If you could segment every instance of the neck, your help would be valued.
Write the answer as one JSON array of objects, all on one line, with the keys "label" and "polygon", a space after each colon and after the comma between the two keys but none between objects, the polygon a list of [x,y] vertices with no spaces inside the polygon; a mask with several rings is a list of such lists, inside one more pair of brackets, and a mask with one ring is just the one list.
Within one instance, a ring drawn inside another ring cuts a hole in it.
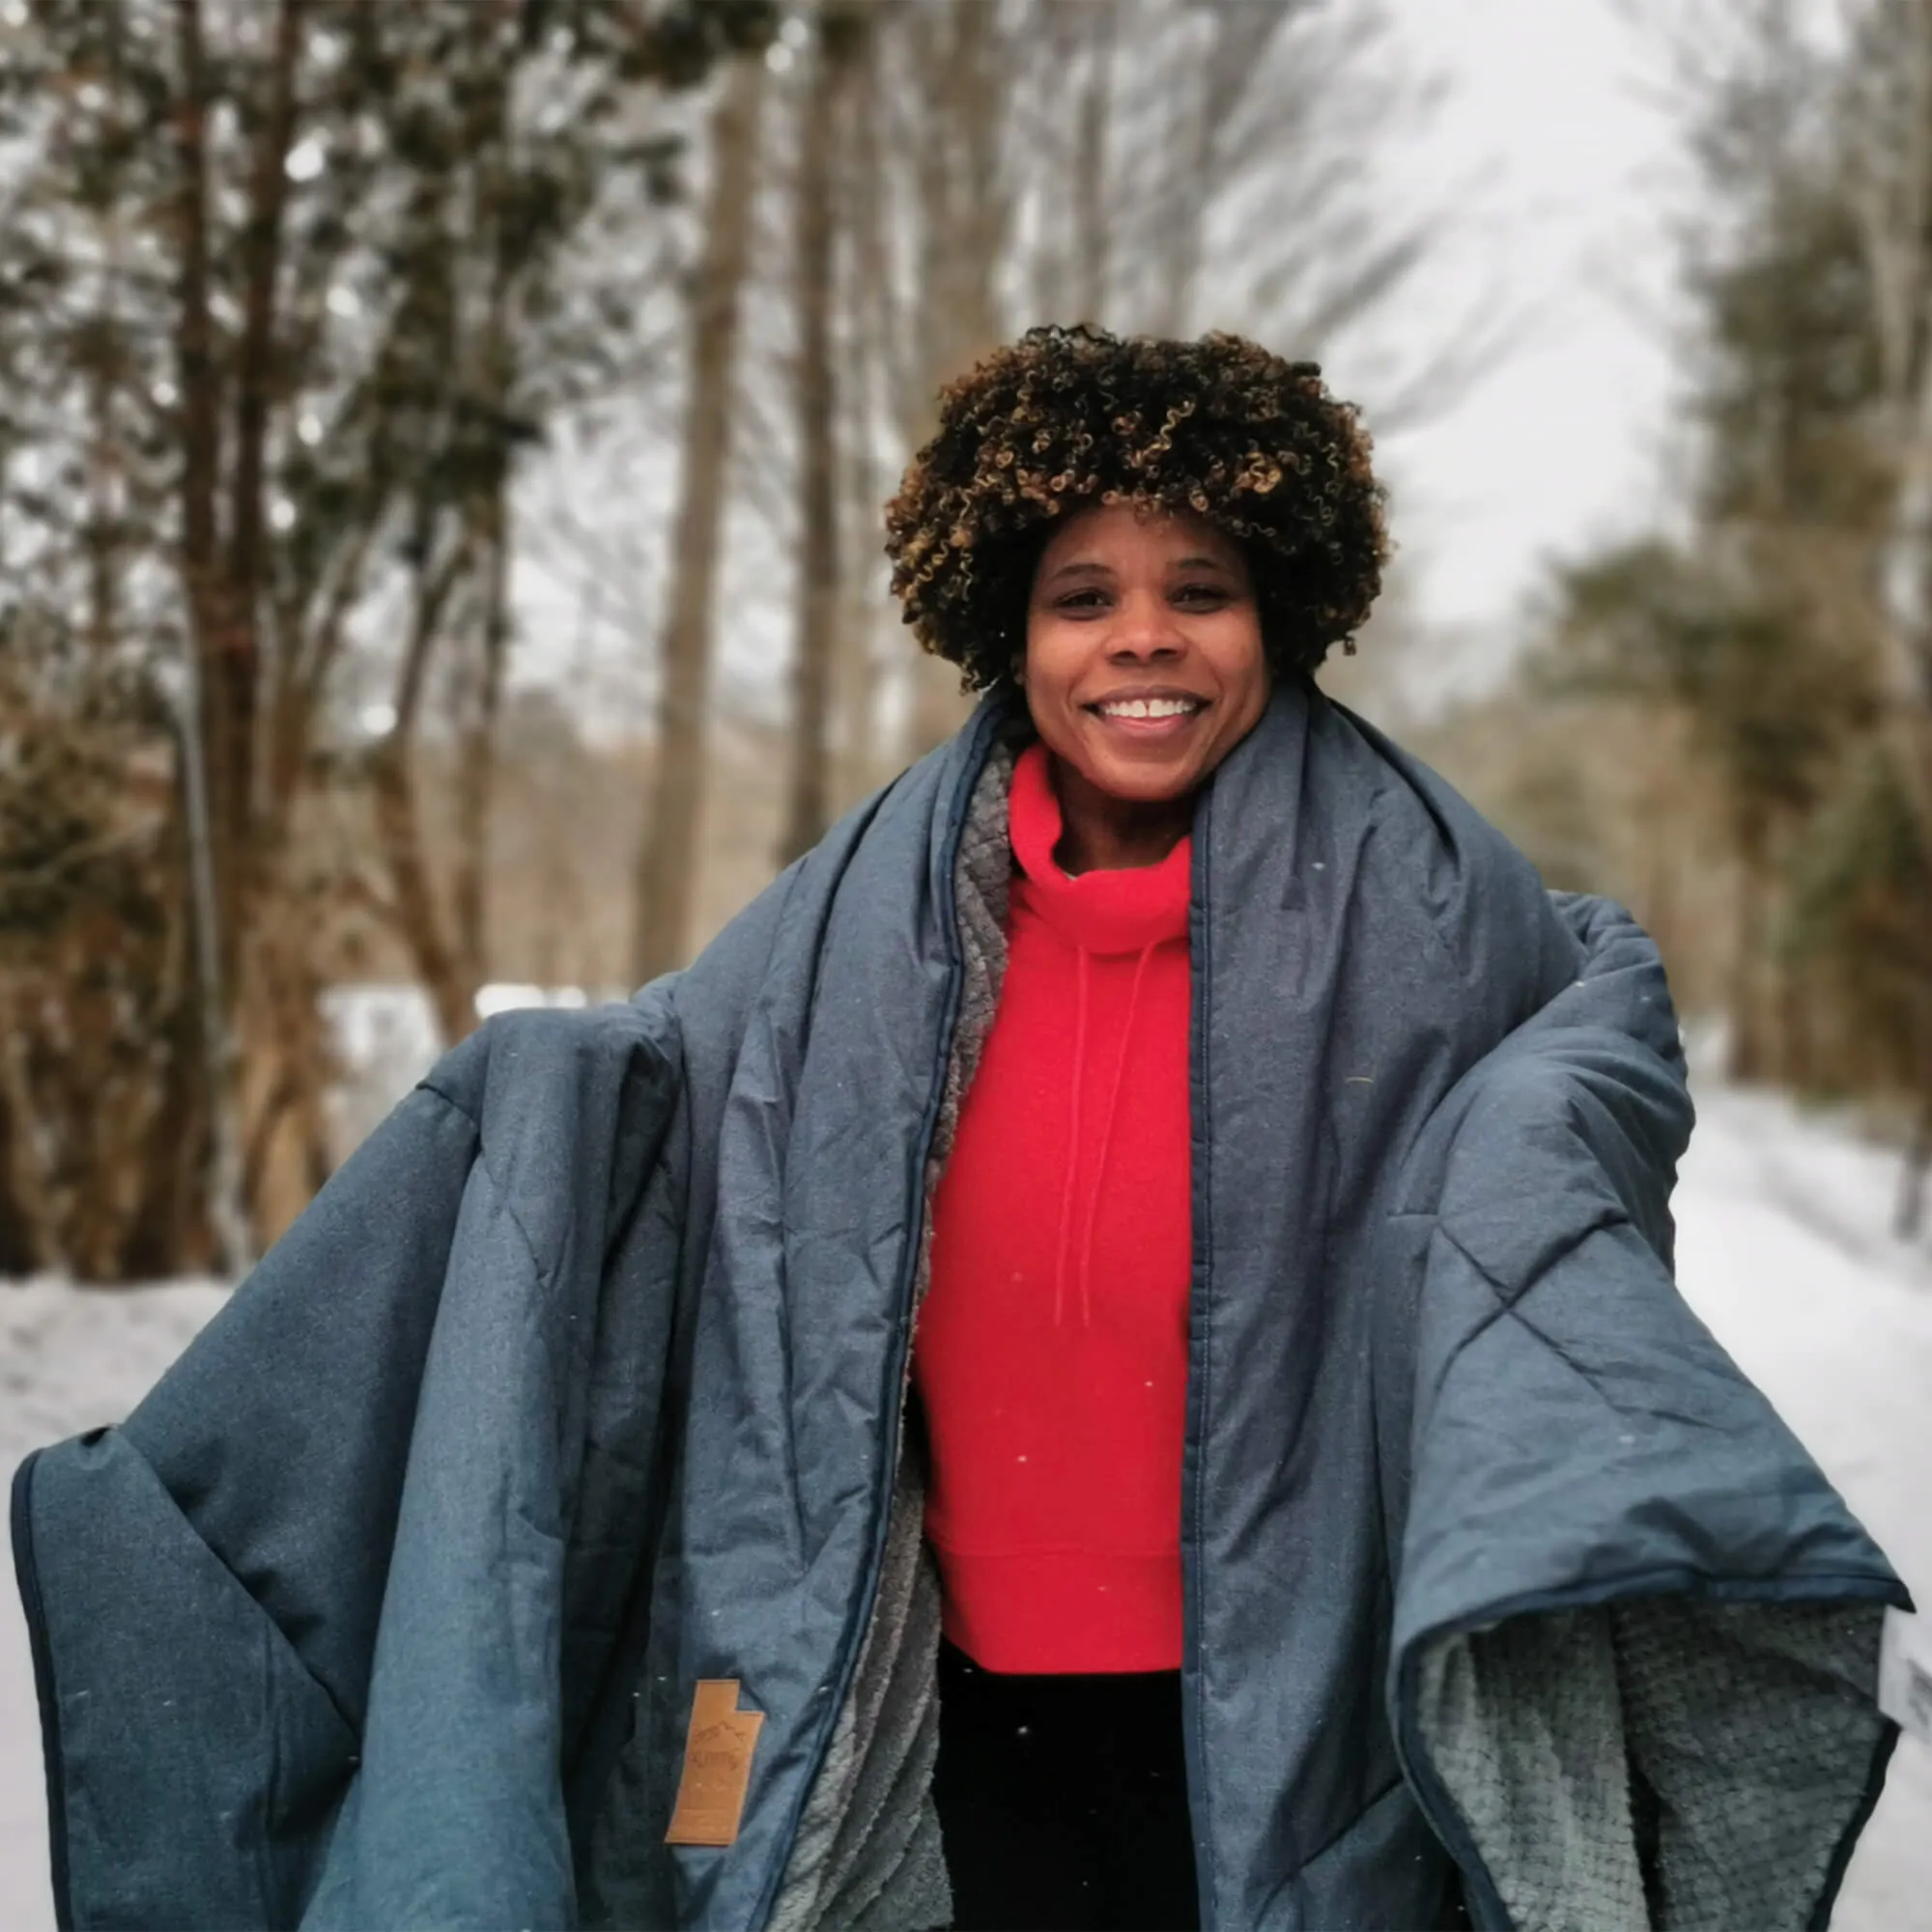
[{"label": "neck", "polygon": [[1069,876],[1095,870],[1139,868],[1161,864],[1188,833],[1192,821],[1193,794],[1156,802],[1122,799],[1101,791],[1067,762],[1054,755],[1049,765],[1063,818],[1063,836],[1054,852],[1054,862]]}]

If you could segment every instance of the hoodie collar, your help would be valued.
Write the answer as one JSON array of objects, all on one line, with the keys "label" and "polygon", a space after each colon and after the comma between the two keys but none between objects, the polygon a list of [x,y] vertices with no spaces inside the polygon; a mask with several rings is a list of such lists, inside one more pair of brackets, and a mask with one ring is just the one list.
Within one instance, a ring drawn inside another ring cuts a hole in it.
[{"label": "hoodie collar", "polygon": [[1052,785],[1045,745],[1036,742],[1022,753],[1015,763],[1009,799],[1009,839],[1023,878],[1015,881],[1015,893],[1077,950],[1097,954],[1138,953],[1164,941],[1186,936],[1191,894],[1190,838],[1183,837],[1167,858],[1152,867],[1095,870],[1069,877],[1052,859],[1064,831],[1063,814]]}]

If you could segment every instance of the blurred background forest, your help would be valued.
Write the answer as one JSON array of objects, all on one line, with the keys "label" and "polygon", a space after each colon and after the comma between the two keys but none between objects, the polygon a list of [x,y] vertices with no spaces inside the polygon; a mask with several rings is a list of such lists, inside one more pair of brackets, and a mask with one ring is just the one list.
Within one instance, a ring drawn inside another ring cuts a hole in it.
[{"label": "blurred background forest", "polygon": [[[1090,320],[1123,332],[1232,328],[1327,365],[1389,454],[1401,541],[1403,436],[1450,408],[1510,411],[1513,367],[1538,325],[1475,283],[1445,303],[1428,273],[1446,246],[1482,251],[1482,196],[1457,181],[1392,191],[1403,137],[1439,109],[1446,81],[1388,0],[0,0],[0,1269],[119,1282],[237,1266],[286,1225],[366,1123],[352,1077],[385,1028],[420,1055],[514,997],[602,998],[678,963],[838,813],[949,733],[964,714],[952,672],[917,656],[886,595],[878,516],[948,378],[1031,323]],[[1686,1015],[1721,1039],[1732,1075],[1854,1104],[1900,1148],[1900,1224],[1916,1227],[1932,1122],[1932,0],[1631,0],[1623,25],[1680,143],[1686,190],[1655,229],[1669,261],[1672,431],[1642,516],[1555,559],[1478,671],[1399,564],[1382,612],[1326,682],[1440,766],[1561,885],[1622,897],[1660,938]]]}]

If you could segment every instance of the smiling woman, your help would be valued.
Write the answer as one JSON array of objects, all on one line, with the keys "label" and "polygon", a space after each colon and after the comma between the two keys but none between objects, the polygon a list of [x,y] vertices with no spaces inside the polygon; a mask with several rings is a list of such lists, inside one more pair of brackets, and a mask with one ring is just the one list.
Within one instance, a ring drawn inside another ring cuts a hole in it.
[{"label": "smiling woman", "polygon": [[1668,1194],[1690,1123],[1683,1054],[1657,950],[1618,907],[1545,890],[1530,865],[1433,774],[1321,692],[1310,674],[1368,611],[1385,546],[1366,437],[1311,370],[1227,336],[1180,344],[1038,330],[962,379],[888,514],[896,585],[922,639],[988,694],[970,724],[793,865],[692,964],[609,1008],[494,1017],[385,1122],[128,1424],[37,1455],[15,1479],[14,1540],[40,1685],[63,1924],[758,1926],[777,1932],[1390,1927],[1823,1925],[1893,1739],[1870,1696],[1882,1611],[1903,1589],[1822,1477],[1675,1293]]},{"label": "smiling woman", "polygon": [[[930,1281],[916,1332],[912,1376],[932,1457],[924,1529],[944,1584],[940,1746],[933,1785],[960,1927],[1195,1925],[1198,1891],[1180,1727],[1182,1471],[1192,1238],[1189,1075],[1191,829],[1203,786],[1264,717],[1277,680],[1296,685],[1367,614],[1386,545],[1366,434],[1315,370],[1229,336],[1185,343],[1037,328],[948,389],[938,431],[887,513],[896,587],[923,641],[980,686],[1020,696],[1006,815],[1011,857],[999,997],[934,1202]],[[1103,1783],[1086,1776],[1094,1736],[1107,1739]]]}]

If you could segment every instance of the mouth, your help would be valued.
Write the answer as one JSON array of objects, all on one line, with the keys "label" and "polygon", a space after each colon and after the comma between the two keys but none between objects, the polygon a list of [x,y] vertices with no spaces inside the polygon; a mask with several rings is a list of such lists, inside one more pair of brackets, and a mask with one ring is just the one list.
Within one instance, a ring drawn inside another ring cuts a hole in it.
[{"label": "mouth", "polygon": [[1109,729],[1136,742],[1156,741],[1180,736],[1208,707],[1209,700],[1196,694],[1181,691],[1145,689],[1121,691],[1081,707]]}]

